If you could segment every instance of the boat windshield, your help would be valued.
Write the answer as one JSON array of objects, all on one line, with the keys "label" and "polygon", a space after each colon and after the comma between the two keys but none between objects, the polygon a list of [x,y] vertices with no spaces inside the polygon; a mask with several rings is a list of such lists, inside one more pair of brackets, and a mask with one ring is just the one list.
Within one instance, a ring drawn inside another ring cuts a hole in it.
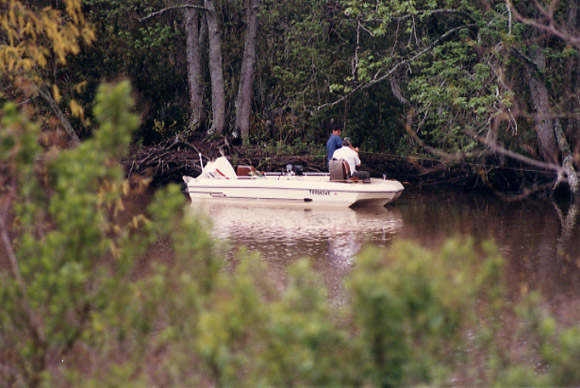
[{"label": "boat windshield", "polygon": [[224,157],[219,157],[214,161],[208,162],[203,169],[201,177],[210,178],[218,178],[233,179],[237,179],[237,176],[232,166],[228,160]]}]

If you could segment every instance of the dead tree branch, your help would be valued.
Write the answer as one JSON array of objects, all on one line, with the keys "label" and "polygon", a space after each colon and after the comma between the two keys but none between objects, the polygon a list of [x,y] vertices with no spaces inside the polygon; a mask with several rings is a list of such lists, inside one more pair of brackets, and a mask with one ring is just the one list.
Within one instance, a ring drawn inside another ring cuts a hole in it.
[{"label": "dead tree branch", "polygon": [[485,137],[476,134],[471,132],[471,135],[480,143],[490,148],[494,152],[506,156],[510,158],[524,163],[531,166],[537,167],[544,170],[549,171],[553,171],[558,174],[562,168],[561,166],[553,163],[549,163],[543,162],[537,160],[520,154],[509,150],[501,146],[496,143],[489,140]]},{"label": "dead tree branch", "polygon": [[536,9],[543,17],[544,21],[538,19],[525,17],[516,9],[510,0],[505,0],[515,20],[550,34],[561,39],[568,44],[577,48],[580,49],[580,36],[576,35],[557,22],[554,17],[554,4],[555,2],[547,9],[537,1],[533,1]]},{"label": "dead tree branch", "polygon": [[169,11],[175,10],[186,9],[194,9],[206,12],[209,11],[205,7],[187,4],[182,5],[174,6],[173,6],[162,9],[152,13],[142,18],[137,19],[141,22]]}]

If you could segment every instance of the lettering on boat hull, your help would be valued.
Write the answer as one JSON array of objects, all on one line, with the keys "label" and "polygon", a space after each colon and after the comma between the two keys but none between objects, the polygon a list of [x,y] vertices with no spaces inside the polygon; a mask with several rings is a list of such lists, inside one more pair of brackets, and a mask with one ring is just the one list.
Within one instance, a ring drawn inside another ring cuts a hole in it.
[{"label": "lettering on boat hull", "polygon": [[324,190],[314,189],[310,189],[309,192],[312,195],[317,195],[328,196],[330,195],[330,191]]}]

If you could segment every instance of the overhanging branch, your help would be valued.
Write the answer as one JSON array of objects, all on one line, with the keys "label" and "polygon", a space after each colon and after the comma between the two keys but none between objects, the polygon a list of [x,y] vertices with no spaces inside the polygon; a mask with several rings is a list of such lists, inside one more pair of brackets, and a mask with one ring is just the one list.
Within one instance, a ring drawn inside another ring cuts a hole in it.
[{"label": "overhanging branch", "polygon": [[558,174],[562,168],[561,166],[553,163],[548,163],[539,161],[509,150],[488,139],[484,137],[471,132],[471,135],[480,143],[487,146],[494,152],[500,154],[527,164],[533,166],[549,171],[552,170]]},{"label": "overhanging branch", "polygon": [[527,18],[519,13],[510,0],[505,0],[513,15],[516,20],[522,23],[540,30],[559,38],[570,45],[575,47],[580,50],[580,36],[576,36],[572,33],[556,23],[554,16],[554,10],[551,6],[548,11],[539,3],[535,0],[534,2],[536,9],[547,19],[547,23],[544,23],[536,19]]},{"label": "overhanging branch", "polygon": [[186,4],[182,5],[181,5],[169,7],[159,10],[148,15],[142,18],[137,19],[141,22],[151,18],[162,14],[169,11],[183,9],[194,9],[206,12],[208,11],[207,8],[200,6]]}]

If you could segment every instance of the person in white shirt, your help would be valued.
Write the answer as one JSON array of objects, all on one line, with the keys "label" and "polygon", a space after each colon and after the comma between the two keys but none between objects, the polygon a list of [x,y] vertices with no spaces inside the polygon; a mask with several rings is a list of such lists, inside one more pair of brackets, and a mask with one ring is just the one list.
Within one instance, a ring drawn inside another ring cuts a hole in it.
[{"label": "person in white shirt", "polygon": [[343,138],[343,146],[335,151],[332,157],[334,159],[344,159],[348,164],[350,169],[351,177],[357,177],[363,180],[370,180],[370,173],[366,171],[358,171],[357,168],[361,165],[361,161],[358,154],[358,148],[354,148],[349,138]]}]

